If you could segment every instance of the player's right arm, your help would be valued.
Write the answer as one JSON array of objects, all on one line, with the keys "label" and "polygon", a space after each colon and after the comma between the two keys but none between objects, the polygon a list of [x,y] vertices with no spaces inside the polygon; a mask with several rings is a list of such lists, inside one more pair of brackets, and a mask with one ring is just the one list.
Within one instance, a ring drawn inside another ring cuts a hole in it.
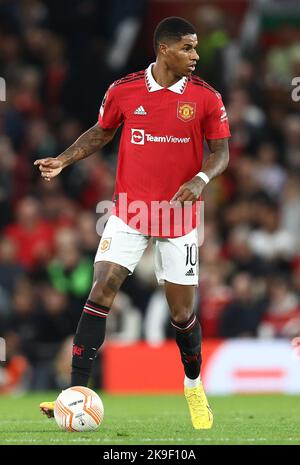
[{"label": "player's right arm", "polygon": [[98,122],[92,127],[78,138],[72,145],[56,158],[47,158],[36,160],[33,165],[39,166],[42,176],[45,180],[49,181],[56,176],[66,167],[77,161],[86,158],[107,144],[114,136],[117,129],[123,121],[123,113],[120,107],[119,99],[116,94],[117,93],[115,85],[113,83],[109,88],[104,97],[100,108]]},{"label": "player's right arm", "polygon": [[105,145],[113,138],[117,128],[111,128],[105,129],[100,126],[98,122],[84,133],[68,148],[56,158],[47,158],[35,160],[34,165],[39,167],[42,176],[45,180],[49,181],[56,176],[66,167],[77,161],[81,160],[88,157],[96,151],[100,149]]}]

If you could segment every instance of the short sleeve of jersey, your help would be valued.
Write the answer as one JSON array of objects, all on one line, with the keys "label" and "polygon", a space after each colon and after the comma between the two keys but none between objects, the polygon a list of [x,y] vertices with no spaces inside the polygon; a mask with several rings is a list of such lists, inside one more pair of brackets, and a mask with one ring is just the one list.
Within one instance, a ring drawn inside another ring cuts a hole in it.
[{"label": "short sleeve of jersey", "polygon": [[204,134],[206,139],[215,139],[231,137],[228,120],[227,113],[220,94],[211,92],[208,99],[207,104],[207,115],[205,119],[204,130]]},{"label": "short sleeve of jersey", "polygon": [[104,97],[100,107],[98,121],[101,127],[105,129],[116,128],[123,122],[123,115],[121,110],[118,104],[117,99],[115,93],[114,85],[112,84],[107,91]]}]

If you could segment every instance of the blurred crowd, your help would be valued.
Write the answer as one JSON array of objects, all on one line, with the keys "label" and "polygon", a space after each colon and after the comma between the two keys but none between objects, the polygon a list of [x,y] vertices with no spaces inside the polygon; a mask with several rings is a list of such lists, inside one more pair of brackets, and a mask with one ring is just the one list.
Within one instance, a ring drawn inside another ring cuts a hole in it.
[{"label": "blurred crowd", "polygon": [[[83,131],[96,122],[100,102],[109,83],[126,73],[143,69],[154,57],[141,52],[140,44],[153,39],[143,37],[143,28],[152,2],[111,0],[104,8],[96,0],[53,1],[39,0],[13,0],[0,2],[0,75],[6,79],[6,102],[0,102],[0,335],[6,339],[7,363],[0,365],[0,393],[24,389],[46,389],[68,386],[72,337],[93,280],[93,259],[99,240],[96,230],[96,206],[99,201],[112,198],[119,137],[102,151],[71,167],[49,183],[42,180],[32,162],[44,156],[56,156],[76,140]],[[191,19],[199,32],[200,61],[196,72],[222,93],[228,113],[232,136],[230,142],[231,161],[227,171],[209,184],[205,191],[205,240],[200,249],[200,279],[195,308],[201,323],[204,338],[259,337],[293,337],[300,334],[300,103],[292,100],[292,78],[300,75],[300,10],[294,2],[289,11],[285,2],[285,20],[280,22],[282,11],[273,7],[273,0],[245,2],[245,10],[238,28],[218,2],[199,2]],[[134,273],[127,279],[115,300],[107,322],[107,340],[133,342],[142,339],[155,346],[174,336],[169,320],[167,302],[154,276],[151,243]],[[94,377],[99,379],[97,368]]]}]

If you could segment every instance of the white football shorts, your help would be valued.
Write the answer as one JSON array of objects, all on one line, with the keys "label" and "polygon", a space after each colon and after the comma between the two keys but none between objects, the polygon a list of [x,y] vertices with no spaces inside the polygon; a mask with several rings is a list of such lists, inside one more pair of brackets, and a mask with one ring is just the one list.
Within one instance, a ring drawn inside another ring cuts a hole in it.
[{"label": "white football shorts", "polygon": [[[198,285],[198,243],[197,230],[195,229],[186,235],[175,238],[165,238],[153,237],[154,257],[154,265],[156,277],[160,285],[167,281],[173,283],[185,285]],[[141,258],[151,238],[128,226],[125,222],[113,214],[108,220],[104,229],[95,258],[95,263],[101,261],[106,261],[116,263],[128,269],[131,275]]]}]

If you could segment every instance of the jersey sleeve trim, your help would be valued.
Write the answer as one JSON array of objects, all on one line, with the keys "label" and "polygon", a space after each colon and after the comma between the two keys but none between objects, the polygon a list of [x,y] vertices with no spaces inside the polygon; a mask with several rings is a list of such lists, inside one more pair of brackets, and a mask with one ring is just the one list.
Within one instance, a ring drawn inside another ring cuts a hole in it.
[{"label": "jersey sleeve trim", "polygon": [[[109,86],[109,87],[103,98],[99,111],[98,118],[98,122],[101,128],[106,129],[117,129],[123,122],[124,121],[120,121],[118,124],[112,125],[114,124],[105,124],[103,120],[104,117],[105,119],[105,105],[109,105],[109,99],[112,105],[113,103],[117,109],[118,107],[120,114],[124,115],[122,109],[119,104],[117,105],[116,105],[114,89],[115,87],[115,83],[114,83]],[[106,111],[110,111],[107,108]]]}]

